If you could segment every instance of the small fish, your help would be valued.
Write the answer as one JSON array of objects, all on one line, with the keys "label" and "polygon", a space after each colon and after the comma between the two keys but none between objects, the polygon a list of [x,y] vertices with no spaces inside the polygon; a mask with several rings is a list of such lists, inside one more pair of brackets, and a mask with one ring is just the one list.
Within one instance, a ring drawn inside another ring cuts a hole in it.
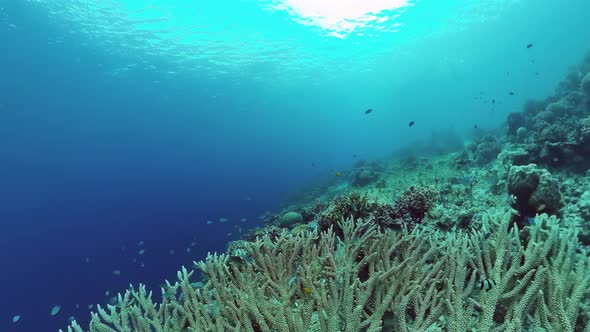
[{"label": "small fish", "polygon": [[342,173],[337,171],[336,173],[335,171],[335,175],[338,177],[342,176]]},{"label": "small fish", "polygon": [[495,104],[496,100],[494,99],[492,99],[491,103],[494,104]]},{"label": "small fish", "polygon": [[208,225],[213,224],[213,221],[209,220],[207,220],[206,223]]},{"label": "small fish", "polygon": [[415,124],[415,120],[414,122],[413,120],[409,122],[408,126],[411,127]]},{"label": "small fish", "polygon": [[492,279],[485,279],[480,282],[480,290],[484,290],[487,291],[491,290],[495,285],[496,287],[496,282]]},{"label": "small fish", "polygon": [[473,127],[474,129],[478,129],[479,128],[477,124],[476,123]]},{"label": "small fish", "polygon": [[537,211],[541,211],[545,209],[546,207],[546,205],[544,204],[539,204],[541,205],[537,206]]},{"label": "small fish", "polygon": [[313,290],[311,288],[307,287],[303,287],[302,289],[305,294],[309,295],[313,293]]},{"label": "small fish", "polygon": [[365,114],[369,114],[373,112],[373,110],[371,107],[369,110],[368,108],[365,112]]},{"label": "small fish", "polygon": [[229,221],[229,219],[224,217],[221,217],[217,220],[221,223],[225,223]]},{"label": "small fish", "polygon": [[56,305],[51,309],[50,314],[51,316],[55,316],[56,315],[60,312],[61,308],[61,306],[60,305]]},{"label": "small fish", "polygon": [[355,154],[353,154],[353,158],[357,158],[357,155]]},{"label": "small fish", "polygon": [[535,225],[536,222],[535,217],[528,217],[527,219],[529,224],[531,225]]},{"label": "small fish", "polygon": [[529,49],[533,47],[534,45],[531,43],[530,43],[526,45],[526,48]]},{"label": "small fish", "polygon": [[313,161],[311,164],[312,167],[315,167],[315,163]]},{"label": "small fish", "polygon": [[113,270],[113,275],[118,275],[116,276],[121,275],[121,271],[119,270]]},{"label": "small fish", "polygon": [[19,315],[15,315],[14,317],[13,315],[12,322],[15,323],[16,323],[20,320],[21,316]]},{"label": "small fish", "polygon": [[513,91],[509,91],[508,94],[512,96],[514,96],[515,93]]}]

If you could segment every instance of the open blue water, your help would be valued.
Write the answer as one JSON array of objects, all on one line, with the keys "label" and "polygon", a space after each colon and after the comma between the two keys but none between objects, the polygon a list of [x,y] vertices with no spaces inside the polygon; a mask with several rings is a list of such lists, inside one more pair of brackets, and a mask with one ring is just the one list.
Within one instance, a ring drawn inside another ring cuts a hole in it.
[{"label": "open blue water", "polygon": [[[226,243],[260,222],[258,216],[268,210],[277,212],[290,194],[308,183],[333,176],[334,169],[347,169],[358,158],[378,158],[421,140],[428,143],[434,131],[453,130],[467,140],[474,125],[484,129],[500,127],[507,113],[519,110],[526,99],[544,97],[590,47],[587,23],[590,1],[508,0],[307,1],[111,0],[0,0],[0,285],[0,331],[55,331],[66,326],[71,316],[83,325],[89,320],[89,305],[108,302],[115,293],[140,282],[155,288],[165,279],[173,280],[179,267],[204,258],[207,252],[224,251]],[[52,317],[50,310],[59,304],[61,311]]]}]

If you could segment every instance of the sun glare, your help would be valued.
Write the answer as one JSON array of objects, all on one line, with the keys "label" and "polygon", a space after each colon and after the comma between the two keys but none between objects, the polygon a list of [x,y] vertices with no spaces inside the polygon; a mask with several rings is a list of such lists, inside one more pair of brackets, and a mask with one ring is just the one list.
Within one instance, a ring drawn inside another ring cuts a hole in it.
[{"label": "sun glare", "polygon": [[[411,5],[411,0],[281,0],[274,2],[271,8],[275,10],[283,10],[289,12],[297,22],[310,26],[317,26],[328,31],[332,35],[338,37],[343,37],[355,30],[375,24],[380,24],[397,16],[393,12]],[[386,14],[392,14],[394,17],[387,17]]]}]

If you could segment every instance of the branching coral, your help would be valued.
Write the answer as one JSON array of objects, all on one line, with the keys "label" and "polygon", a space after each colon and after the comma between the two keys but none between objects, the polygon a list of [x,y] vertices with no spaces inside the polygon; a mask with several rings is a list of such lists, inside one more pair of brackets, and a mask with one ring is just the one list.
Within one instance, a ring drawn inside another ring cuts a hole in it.
[{"label": "branching coral", "polygon": [[342,231],[338,223],[342,219],[346,219],[350,218],[357,219],[366,219],[373,211],[377,204],[370,201],[366,193],[364,195],[356,191],[354,191],[346,195],[338,197],[333,201],[332,205],[319,219],[319,226],[323,231],[333,227],[335,232],[340,235]]},{"label": "branching coral", "polygon": [[[349,219],[341,222],[342,237],[338,237],[331,231],[320,233],[315,231],[294,236],[284,230],[275,241],[264,237],[243,247],[250,260],[244,264],[228,264],[230,257],[225,254],[209,256],[205,261],[196,264],[208,278],[199,288],[190,283],[192,273],[183,268],[178,274],[179,281],[162,289],[162,303],[155,303],[144,286],[128,290],[115,305],[92,314],[90,332],[207,331],[327,331],[382,331],[385,325],[396,331],[519,331],[527,327],[536,331],[573,331],[577,324],[586,323],[579,307],[590,284],[590,262],[586,252],[577,243],[574,228],[562,228],[555,217],[539,216],[537,224],[523,232],[510,226],[510,213],[485,214],[482,232],[446,234],[419,227],[410,232],[380,232],[373,223]],[[483,279],[495,281],[493,289],[480,291],[478,286]],[[84,332],[82,328],[74,321],[67,331]]]}]

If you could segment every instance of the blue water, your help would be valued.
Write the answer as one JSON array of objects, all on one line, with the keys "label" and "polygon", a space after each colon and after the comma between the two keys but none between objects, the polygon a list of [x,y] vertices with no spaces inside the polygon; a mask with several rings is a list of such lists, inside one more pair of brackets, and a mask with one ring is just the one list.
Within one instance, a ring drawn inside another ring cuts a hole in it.
[{"label": "blue water", "polygon": [[[247,228],[260,224],[258,216],[268,210],[276,212],[295,190],[351,166],[358,159],[378,158],[419,141],[429,142],[433,131],[451,131],[468,140],[474,125],[486,129],[499,128],[508,113],[519,110],[528,98],[543,98],[590,47],[586,23],[590,2],[583,0],[559,2],[545,0],[497,1],[411,1],[399,8],[342,20],[336,16],[321,21],[296,5],[299,1],[152,1],[60,1],[0,0],[0,282],[3,292],[0,301],[0,331],[58,331],[72,315],[83,325],[89,321],[88,304],[107,303],[112,294],[141,281],[155,290],[164,279],[173,280],[179,267],[204,258],[207,252],[223,251],[228,241],[238,239]],[[324,14],[337,6],[325,0]],[[49,315],[54,304],[62,307],[56,316]],[[269,8],[282,3],[288,10]],[[19,322],[11,323],[14,315],[21,315]],[[222,217],[230,219],[226,224],[217,222]]]}]

